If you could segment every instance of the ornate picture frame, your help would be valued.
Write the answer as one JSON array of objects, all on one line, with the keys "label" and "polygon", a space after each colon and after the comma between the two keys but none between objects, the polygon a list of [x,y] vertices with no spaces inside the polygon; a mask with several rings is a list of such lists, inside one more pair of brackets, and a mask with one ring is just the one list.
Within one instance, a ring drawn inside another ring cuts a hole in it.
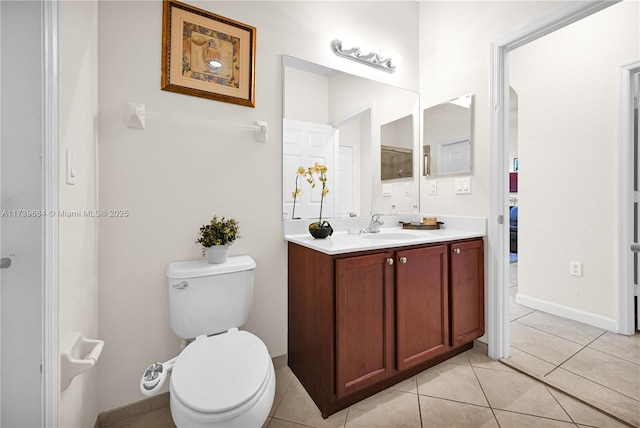
[{"label": "ornate picture frame", "polygon": [[256,28],[174,0],[163,0],[162,75],[161,89],[174,92],[252,107],[255,107],[255,66]]}]

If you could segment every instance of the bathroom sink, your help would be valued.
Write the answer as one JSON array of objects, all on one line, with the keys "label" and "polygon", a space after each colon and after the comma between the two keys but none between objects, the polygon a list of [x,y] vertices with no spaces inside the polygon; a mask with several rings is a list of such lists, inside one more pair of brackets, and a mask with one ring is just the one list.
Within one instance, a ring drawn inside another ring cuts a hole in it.
[{"label": "bathroom sink", "polygon": [[411,233],[395,232],[382,232],[378,233],[369,233],[360,235],[361,239],[382,240],[406,240],[422,238],[425,236],[422,234]]}]

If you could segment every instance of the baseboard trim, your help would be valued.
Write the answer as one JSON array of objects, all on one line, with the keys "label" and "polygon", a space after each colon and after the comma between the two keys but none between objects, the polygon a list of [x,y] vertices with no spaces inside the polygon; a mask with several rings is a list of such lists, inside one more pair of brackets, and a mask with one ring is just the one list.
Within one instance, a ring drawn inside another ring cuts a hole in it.
[{"label": "baseboard trim", "polygon": [[604,329],[613,332],[618,332],[618,325],[617,320],[563,305],[539,299],[518,293],[515,298],[516,303],[520,305],[575,321],[577,321],[591,326]]},{"label": "baseboard trim", "polygon": [[169,406],[169,392],[165,392],[152,397],[141,400],[107,411],[100,413],[97,418],[98,428],[110,427],[132,418],[141,416],[159,409]]}]

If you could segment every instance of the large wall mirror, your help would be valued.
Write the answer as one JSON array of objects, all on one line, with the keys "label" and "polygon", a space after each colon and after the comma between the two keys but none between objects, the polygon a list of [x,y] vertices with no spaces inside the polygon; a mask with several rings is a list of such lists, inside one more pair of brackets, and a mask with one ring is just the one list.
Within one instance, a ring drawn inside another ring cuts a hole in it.
[{"label": "large wall mirror", "polygon": [[459,174],[471,174],[473,162],[472,153],[473,135],[473,94],[467,94],[451,100],[425,109],[423,113],[423,175],[428,176],[435,176]]},{"label": "large wall mirror", "polygon": [[[321,189],[312,187],[296,173],[299,167],[307,168],[317,162],[327,166],[327,186],[330,190],[323,201],[323,218],[348,216],[353,213],[367,217],[373,212],[388,213],[394,204],[398,212],[410,212],[412,207],[419,204],[419,173],[420,160],[414,154],[419,153],[419,125],[420,107],[418,93],[335,70],[283,54],[283,219],[300,218],[318,218]],[[409,166],[402,167],[404,176],[385,181],[384,192],[381,178],[382,134],[386,141],[402,142],[404,149],[411,152]],[[294,214],[293,194],[297,187],[302,192],[296,199]],[[401,134],[393,135],[396,128]]]}]

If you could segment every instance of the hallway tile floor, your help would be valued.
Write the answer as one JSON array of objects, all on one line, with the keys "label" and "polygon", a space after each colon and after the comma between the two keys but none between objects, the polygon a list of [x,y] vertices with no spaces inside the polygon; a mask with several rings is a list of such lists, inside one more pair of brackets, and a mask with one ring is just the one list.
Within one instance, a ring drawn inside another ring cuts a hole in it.
[{"label": "hallway tile floor", "polygon": [[514,368],[536,377],[549,385],[553,386],[634,426],[640,426],[640,333],[633,336],[623,336],[577,322],[548,314],[519,305],[514,301],[517,290],[517,264],[512,264],[510,295],[511,299],[511,357],[502,361]]}]

